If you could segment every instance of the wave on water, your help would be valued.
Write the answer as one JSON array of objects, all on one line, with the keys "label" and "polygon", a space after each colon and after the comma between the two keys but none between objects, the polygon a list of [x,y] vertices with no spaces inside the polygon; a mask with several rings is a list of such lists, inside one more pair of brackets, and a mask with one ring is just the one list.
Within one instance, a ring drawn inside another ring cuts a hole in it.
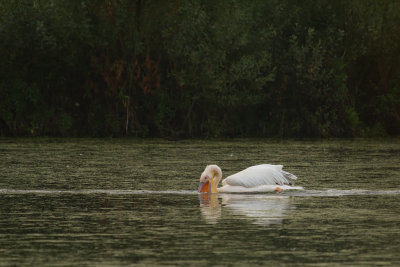
[{"label": "wave on water", "polygon": [[167,190],[163,191],[145,190],[118,190],[96,189],[92,189],[70,190],[57,190],[47,189],[43,190],[37,189],[0,189],[0,194],[100,194],[123,195],[130,195],[153,194],[196,194],[197,196],[197,191],[185,190]]},{"label": "wave on water", "polygon": [[334,197],[347,196],[368,195],[400,195],[400,190],[374,190],[352,189],[346,190],[334,189],[329,189],[325,190],[308,190],[291,192],[287,195],[293,196],[297,196],[302,197],[300,196],[308,197],[312,196],[321,197]]},{"label": "wave on water", "polygon": [[[166,190],[162,191],[150,190],[119,190],[97,189],[64,190],[43,189],[45,190],[37,189],[0,189],[0,194],[6,195],[11,194],[99,194],[122,195],[135,195],[158,194],[168,194],[191,195],[196,195],[199,193],[195,190]],[[307,190],[289,191],[278,193],[272,192],[263,194],[283,195],[287,196],[306,197],[314,196],[317,197],[332,197],[364,195],[400,195],[400,190],[372,190],[352,189],[348,190],[330,189],[325,190]],[[245,193],[248,195],[254,195],[254,193]],[[227,193],[219,193],[223,195]]]}]

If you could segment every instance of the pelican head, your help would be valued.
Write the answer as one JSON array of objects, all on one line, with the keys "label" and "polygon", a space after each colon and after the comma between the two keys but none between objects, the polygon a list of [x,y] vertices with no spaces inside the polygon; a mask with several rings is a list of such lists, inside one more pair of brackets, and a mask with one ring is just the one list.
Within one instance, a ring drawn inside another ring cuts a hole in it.
[{"label": "pelican head", "polygon": [[200,182],[198,190],[199,193],[218,193],[217,186],[219,182],[222,177],[222,172],[220,168],[216,165],[207,165],[200,177]]}]

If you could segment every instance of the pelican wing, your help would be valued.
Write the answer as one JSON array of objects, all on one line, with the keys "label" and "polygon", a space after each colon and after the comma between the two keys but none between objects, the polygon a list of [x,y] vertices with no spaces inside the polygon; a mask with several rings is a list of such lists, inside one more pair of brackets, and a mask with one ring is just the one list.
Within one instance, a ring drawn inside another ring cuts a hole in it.
[{"label": "pelican wing", "polygon": [[281,165],[275,165],[263,164],[250,167],[244,170],[232,175],[228,177],[222,181],[222,185],[240,186],[247,187],[253,187],[263,185],[289,185],[293,184],[293,180],[298,179],[294,174],[289,173],[282,170],[283,166]]}]

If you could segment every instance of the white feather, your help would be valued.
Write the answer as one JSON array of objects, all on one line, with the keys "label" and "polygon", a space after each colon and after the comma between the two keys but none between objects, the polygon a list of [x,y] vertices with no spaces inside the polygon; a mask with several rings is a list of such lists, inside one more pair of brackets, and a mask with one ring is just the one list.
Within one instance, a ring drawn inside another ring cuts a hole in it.
[{"label": "white feather", "polygon": [[297,177],[290,173],[282,171],[283,165],[277,165],[263,164],[250,167],[244,170],[230,176],[229,176],[221,182],[223,186],[229,185],[230,186],[239,186],[249,188],[265,185],[291,185]]}]

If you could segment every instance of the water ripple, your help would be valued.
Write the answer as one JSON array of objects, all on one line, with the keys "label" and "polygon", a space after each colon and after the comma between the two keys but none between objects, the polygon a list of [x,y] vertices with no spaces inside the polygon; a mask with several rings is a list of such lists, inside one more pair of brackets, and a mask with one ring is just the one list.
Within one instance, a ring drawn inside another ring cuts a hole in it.
[{"label": "water ripple", "polygon": [[[163,191],[151,190],[113,190],[93,189],[71,190],[33,189],[8,189],[4,188],[0,190],[0,194],[6,195],[9,194],[52,194],[56,195],[59,194],[81,194],[85,195],[92,194],[126,195],[135,195],[158,194],[167,194],[190,195],[198,195],[197,191],[191,190],[167,190]],[[372,190],[352,189],[348,190],[330,189],[325,190],[306,190],[277,193],[263,193],[261,194],[290,196],[303,197],[308,197],[313,196],[322,197],[326,197],[358,195],[400,195],[400,190]],[[258,195],[262,193],[247,193],[239,195]],[[219,193],[222,195],[228,193]]]}]

